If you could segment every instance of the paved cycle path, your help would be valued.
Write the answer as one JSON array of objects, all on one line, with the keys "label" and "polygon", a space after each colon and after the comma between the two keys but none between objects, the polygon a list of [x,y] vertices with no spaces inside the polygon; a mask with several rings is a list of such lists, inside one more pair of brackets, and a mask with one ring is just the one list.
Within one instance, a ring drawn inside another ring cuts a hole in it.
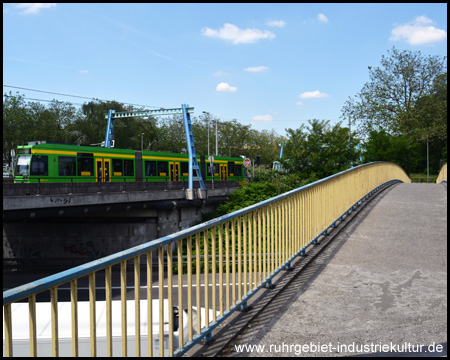
[{"label": "paved cycle path", "polygon": [[264,311],[248,324],[242,332],[221,356],[412,356],[446,356],[447,352],[447,187],[442,184],[402,184],[392,186],[384,191],[364,207],[311,264],[277,296]]}]

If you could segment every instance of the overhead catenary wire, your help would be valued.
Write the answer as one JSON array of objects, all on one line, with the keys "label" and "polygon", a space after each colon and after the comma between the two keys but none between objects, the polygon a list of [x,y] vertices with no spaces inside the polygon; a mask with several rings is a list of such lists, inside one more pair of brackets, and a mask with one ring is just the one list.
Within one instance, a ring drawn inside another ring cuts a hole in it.
[{"label": "overhead catenary wire", "polygon": [[[28,88],[8,85],[3,84],[3,87],[12,88],[22,90],[31,91],[56,95],[71,97],[84,99],[91,100],[95,100],[104,102],[109,101],[113,101],[111,100],[104,100],[92,97],[87,97],[83,96],[66,94],[57,92],[42,90]],[[115,100],[114,101],[127,105],[160,109],[164,107],[158,106],[137,104],[122,102]],[[51,102],[55,100],[57,101],[64,102],[56,99],[50,100],[30,98],[25,98],[24,96],[24,100],[42,101],[47,102]],[[297,122],[302,120],[294,119],[277,119],[272,122],[289,122],[293,121]],[[239,120],[235,118],[221,118],[221,120],[229,121],[232,120]],[[85,104],[75,103],[68,101],[66,101],[72,105],[81,106]],[[9,95],[3,94],[4,97],[9,97]],[[251,119],[247,121],[256,121]]]},{"label": "overhead catenary wire", "polygon": [[[88,97],[76,95],[66,94],[62,93],[43,90],[34,89],[21,87],[7,85],[3,84],[3,87],[5,87],[23,90],[31,91],[56,95],[71,97],[84,99],[91,100],[96,100],[105,102],[108,101],[112,101],[110,100],[104,100],[92,97]],[[123,104],[137,106],[144,107],[148,107],[160,109],[162,107],[160,106],[144,105],[140,104],[136,104],[124,102],[122,102]],[[30,100],[47,101],[53,101],[51,100],[30,99]]]},{"label": "overhead catenary wire", "polygon": [[[43,99],[29,98],[23,97],[24,100],[40,101],[47,102],[51,102],[55,101],[59,102],[63,102],[65,101],[55,100],[57,99],[49,100]],[[81,106],[84,104],[79,103],[67,102],[68,103],[71,105]],[[15,97],[9,95],[3,94],[4,97]]]}]

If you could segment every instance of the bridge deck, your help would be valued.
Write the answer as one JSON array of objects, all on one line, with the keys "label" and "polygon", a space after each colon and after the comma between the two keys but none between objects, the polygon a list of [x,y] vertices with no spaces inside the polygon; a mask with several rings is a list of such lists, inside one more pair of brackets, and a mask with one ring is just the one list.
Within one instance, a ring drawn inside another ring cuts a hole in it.
[{"label": "bridge deck", "polygon": [[[447,339],[447,195],[446,184],[416,184],[397,184],[381,193],[363,208],[333,241],[301,272],[294,276],[292,281],[246,326],[244,330],[221,355],[236,356],[340,356],[362,354],[395,355],[395,350],[413,351],[410,355],[424,356],[427,351],[434,350],[436,355],[446,355]],[[235,345],[265,345],[259,349],[236,351]],[[361,352],[351,345],[367,345]],[[439,344],[437,348],[427,348],[434,344]],[[314,350],[314,346],[324,346]]]}]

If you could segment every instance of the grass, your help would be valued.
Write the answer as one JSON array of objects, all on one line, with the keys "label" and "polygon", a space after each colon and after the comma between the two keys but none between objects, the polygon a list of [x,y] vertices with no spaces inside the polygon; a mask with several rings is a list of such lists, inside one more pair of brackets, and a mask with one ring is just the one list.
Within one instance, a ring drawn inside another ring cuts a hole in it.
[{"label": "grass", "polygon": [[[416,174],[409,174],[410,178],[411,178],[412,182],[427,182],[427,173],[418,173]],[[435,183],[438,176],[439,175],[430,174],[429,176],[429,180],[428,182],[433,183]]]}]

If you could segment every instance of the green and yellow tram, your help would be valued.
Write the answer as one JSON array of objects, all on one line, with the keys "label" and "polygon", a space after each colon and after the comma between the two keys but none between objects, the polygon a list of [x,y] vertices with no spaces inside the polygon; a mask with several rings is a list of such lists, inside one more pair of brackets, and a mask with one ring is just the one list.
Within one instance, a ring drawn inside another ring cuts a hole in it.
[{"label": "green and yellow tram", "polygon": [[[51,183],[68,182],[97,182],[184,181],[188,181],[188,154],[147,151],[142,151],[52,143],[48,142],[33,142],[28,145],[18,146],[16,155],[14,175],[14,183],[47,182]],[[203,179],[208,182],[214,175],[214,181],[226,180],[239,182],[241,184],[245,183],[243,159],[238,157],[215,157],[213,167],[209,166],[204,156],[198,156],[198,163],[201,169]]]}]

